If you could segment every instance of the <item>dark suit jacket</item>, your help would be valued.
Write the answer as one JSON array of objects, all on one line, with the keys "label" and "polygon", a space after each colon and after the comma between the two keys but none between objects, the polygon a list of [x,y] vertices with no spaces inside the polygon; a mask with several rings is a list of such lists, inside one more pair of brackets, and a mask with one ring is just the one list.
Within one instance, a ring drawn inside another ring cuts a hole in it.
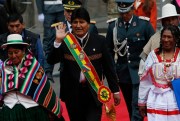
[{"label": "dark suit jacket", "polygon": [[[54,48],[53,45],[50,52],[48,55],[47,62],[50,64],[54,64],[59,62],[63,62],[63,69],[61,72],[60,86],[60,91],[61,99],[64,100],[68,100],[68,97],[73,96],[77,98],[78,98],[78,89],[80,85],[79,78],[80,80],[80,68],[64,42],[62,42],[61,46],[58,48]],[[89,40],[86,41],[88,41],[84,49],[91,62],[95,68],[101,80],[102,74],[105,74],[106,77],[110,88],[112,92],[119,92],[119,89],[115,72],[113,60],[108,50],[107,49],[105,41],[105,37],[95,34],[90,34]],[[97,96],[90,86],[89,87],[90,91],[91,90],[95,100],[98,104],[102,104],[97,100]]]}]

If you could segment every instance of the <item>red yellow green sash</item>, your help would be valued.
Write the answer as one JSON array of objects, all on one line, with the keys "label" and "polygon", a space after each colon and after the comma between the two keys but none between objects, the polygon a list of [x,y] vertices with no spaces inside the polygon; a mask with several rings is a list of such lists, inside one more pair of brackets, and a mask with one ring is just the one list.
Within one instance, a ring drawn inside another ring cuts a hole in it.
[{"label": "red yellow green sash", "polygon": [[111,97],[111,92],[108,87],[104,86],[100,80],[98,75],[94,67],[90,61],[88,57],[81,47],[77,40],[76,39],[73,35],[74,34],[68,33],[66,37],[64,38],[64,42],[65,42],[68,48],[72,54],[78,64],[85,76],[92,88],[94,89],[98,96],[99,101],[103,103],[105,103],[109,101]]}]

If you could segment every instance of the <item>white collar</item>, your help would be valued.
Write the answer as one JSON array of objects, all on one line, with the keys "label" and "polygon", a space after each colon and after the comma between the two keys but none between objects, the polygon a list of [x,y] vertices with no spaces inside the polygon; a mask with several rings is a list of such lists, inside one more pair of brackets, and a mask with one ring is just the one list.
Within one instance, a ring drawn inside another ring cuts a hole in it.
[{"label": "white collar", "polygon": [[82,43],[84,39],[84,37],[85,39],[88,34],[88,31],[84,36],[80,38],[81,37],[75,36],[82,41],[80,42]]}]

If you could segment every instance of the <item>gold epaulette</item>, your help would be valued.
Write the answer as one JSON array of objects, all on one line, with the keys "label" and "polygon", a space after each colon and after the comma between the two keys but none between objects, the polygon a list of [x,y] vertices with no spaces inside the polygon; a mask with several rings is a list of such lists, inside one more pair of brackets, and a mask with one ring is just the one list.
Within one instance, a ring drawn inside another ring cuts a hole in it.
[{"label": "gold epaulette", "polygon": [[139,16],[140,19],[148,21],[150,20],[150,18],[143,16]]},{"label": "gold epaulette", "polygon": [[59,22],[52,24],[51,27],[55,27],[62,24],[64,22]]},{"label": "gold epaulette", "polygon": [[117,20],[117,18],[113,18],[108,20],[107,19],[106,23],[110,23],[116,20]]},{"label": "gold epaulette", "polygon": [[90,23],[92,24],[96,24],[96,21],[95,20],[91,20]]}]

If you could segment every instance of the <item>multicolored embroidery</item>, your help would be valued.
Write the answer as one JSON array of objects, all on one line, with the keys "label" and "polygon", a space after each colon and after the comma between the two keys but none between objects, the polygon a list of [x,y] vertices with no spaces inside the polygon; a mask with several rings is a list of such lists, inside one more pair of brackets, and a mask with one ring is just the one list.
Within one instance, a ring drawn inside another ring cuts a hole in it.
[{"label": "multicolored embroidery", "polygon": [[54,113],[56,115],[59,117],[61,116],[60,107],[60,102],[51,86],[49,81],[48,81],[43,69],[38,62],[29,52],[23,59],[20,65],[17,67],[13,65],[11,60],[6,60],[3,65],[2,74],[2,93],[6,93],[12,90],[17,90],[21,93],[28,96],[32,97],[33,100],[39,104],[43,106]]}]

